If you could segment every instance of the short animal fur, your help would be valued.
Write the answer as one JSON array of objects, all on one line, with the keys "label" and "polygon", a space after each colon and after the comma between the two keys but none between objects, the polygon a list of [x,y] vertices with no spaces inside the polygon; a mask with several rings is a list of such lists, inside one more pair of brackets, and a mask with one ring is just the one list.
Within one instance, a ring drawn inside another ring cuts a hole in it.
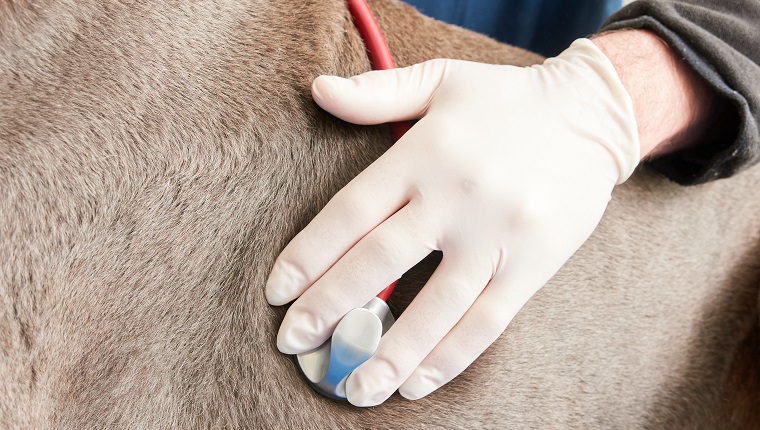
[{"label": "short animal fur", "polygon": [[[391,145],[388,127],[358,127],[336,120],[318,109],[309,96],[310,82],[319,74],[353,75],[370,69],[363,45],[342,0],[294,1],[0,0],[0,429],[327,428],[759,428],[758,287],[760,280],[760,168],[699,187],[680,187],[644,169],[616,190],[606,215],[593,237],[523,309],[501,338],[461,376],[428,398],[413,402],[395,396],[379,408],[359,409],[316,396],[300,379],[291,359],[277,352],[274,339],[285,309],[269,307],[264,298],[264,283],[276,255],[337,190]],[[538,56],[429,19],[396,0],[375,0],[371,3],[400,66],[440,56],[521,65],[539,62]],[[392,305],[397,313],[405,307],[435,263],[435,255],[404,278]]]}]

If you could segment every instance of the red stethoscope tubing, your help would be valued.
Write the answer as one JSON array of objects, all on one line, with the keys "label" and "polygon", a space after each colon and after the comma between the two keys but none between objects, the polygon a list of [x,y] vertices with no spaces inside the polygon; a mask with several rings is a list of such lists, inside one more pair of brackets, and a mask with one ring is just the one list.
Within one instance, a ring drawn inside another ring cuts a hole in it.
[{"label": "red stethoscope tubing", "polygon": [[[395,68],[395,64],[389,48],[381,30],[370,8],[365,0],[346,0],[350,12],[357,28],[365,44],[372,67],[376,70],[385,70]],[[391,123],[394,142],[399,140],[405,132],[409,130],[413,124],[410,120]]]},{"label": "red stethoscope tubing", "polygon": [[[376,70],[385,70],[395,68],[395,64],[389,48],[381,30],[366,0],[346,0],[347,5],[356,26],[365,44],[372,67]],[[391,122],[391,129],[393,136],[394,142],[398,141],[414,124],[410,121]],[[384,301],[386,301],[399,281],[395,281],[379,293],[377,297]]]}]

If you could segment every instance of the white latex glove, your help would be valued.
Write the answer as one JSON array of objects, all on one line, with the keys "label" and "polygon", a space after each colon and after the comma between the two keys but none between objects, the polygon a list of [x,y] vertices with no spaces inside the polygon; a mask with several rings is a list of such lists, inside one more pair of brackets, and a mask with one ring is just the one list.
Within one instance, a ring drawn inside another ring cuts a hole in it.
[{"label": "white latex glove", "polygon": [[497,339],[523,305],[538,291],[588,238],[600,220],[615,185],[627,179],[639,161],[639,144],[632,102],[609,59],[589,39],[580,39],[564,52],[540,65],[525,68],[438,59],[406,68],[366,73],[349,79],[321,76],[313,82],[313,97],[322,108],[345,120],[363,125],[422,118],[400,141],[340,191],[278,257],[265,289],[268,302],[278,306],[299,298],[288,310],[276,339],[281,352],[295,354],[316,348],[330,336],[338,321],[352,308],[359,307],[435,249],[443,251],[443,260],[428,282],[382,340],[375,355],[354,371],[346,383],[348,401],[357,406],[373,406],[386,400],[396,389],[409,400],[423,397],[458,375]]}]

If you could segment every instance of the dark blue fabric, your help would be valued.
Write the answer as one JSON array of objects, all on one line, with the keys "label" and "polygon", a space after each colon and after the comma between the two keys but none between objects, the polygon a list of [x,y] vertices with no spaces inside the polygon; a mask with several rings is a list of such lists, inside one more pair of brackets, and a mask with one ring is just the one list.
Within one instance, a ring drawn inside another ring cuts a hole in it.
[{"label": "dark blue fabric", "polygon": [[461,26],[490,36],[500,41],[518,46],[549,56],[554,56],[566,48],[575,39],[593,34],[601,25],[608,16],[621,7],[622,0],[406,0],[421,12],[442,21]]}]

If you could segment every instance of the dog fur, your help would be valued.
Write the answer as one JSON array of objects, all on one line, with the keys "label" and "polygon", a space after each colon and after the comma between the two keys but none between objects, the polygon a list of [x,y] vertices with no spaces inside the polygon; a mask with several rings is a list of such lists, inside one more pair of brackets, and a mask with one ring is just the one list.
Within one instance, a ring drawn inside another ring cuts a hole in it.
[{"label": "dog fur", "polygon": [[[354,75],[370,69],[363,45],[342,0],[306,1],[282,0],[155,2],[143,0],[0,0],[0,425],[2,429],[179,428],[760,428],[758,302],[760,279],[760,169],[754,168],[732,178],[696,187],[680,187],[644,168],[617,190],[595,235],[525,307],[497,342],[461,376],[428,397],[412,403],[396,395],[380,407],[359,409],[315,395],[299,376],[291,359],[275,350],[275,337],[285,309],[265,303],[264,281],[279,251],[337,191],[391,144],[386,126],[358,127],[339,121],[319,110],[310,98],[309,85],[318,74]],[[537,63],[538,56],[423,17],[399,1],[377,0],[370,2],[400,66],[440,56],[522,66]],[[440,257],[434,254],[404,277],[391,304],[396,313],[404,309]]]}]

